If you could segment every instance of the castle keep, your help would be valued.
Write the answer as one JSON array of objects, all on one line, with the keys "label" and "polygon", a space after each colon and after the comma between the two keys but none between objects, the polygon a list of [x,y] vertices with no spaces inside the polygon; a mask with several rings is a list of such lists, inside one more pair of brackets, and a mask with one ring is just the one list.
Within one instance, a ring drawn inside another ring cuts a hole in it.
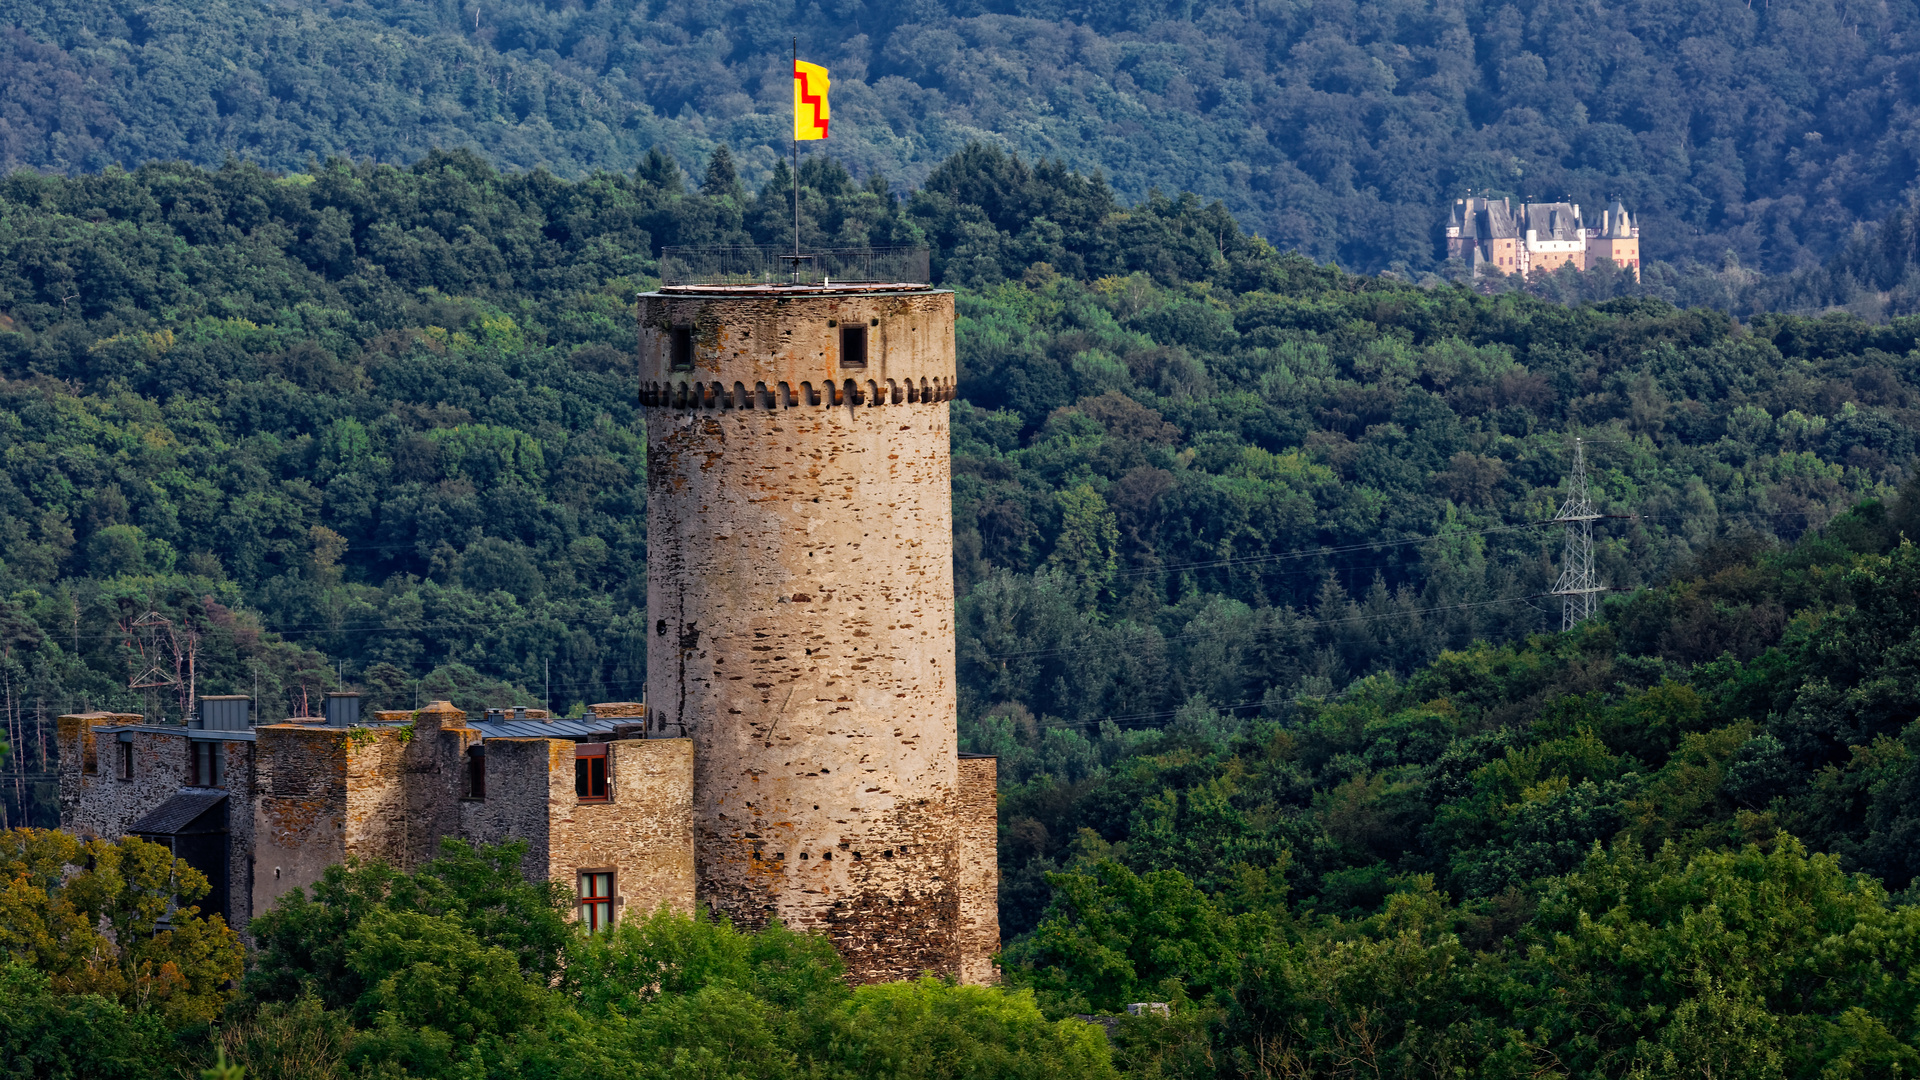
[{"label": "castle keep", "polygon": [[684,286],[641,297],[641,395],[648,414],[650,731],[693,740],[697,897],[752,926],[776,917],[791,926],[826,930],[861,979],[903,978],[928,969],[984,981],[997,945],[993,760],[957,755],[949,410],[955,376],[953,294],[916,286]]},{"label": "castle keep", "polygon": [[138,835],[167,845],[214,883],[204,905],[238,926],[347,857],[377,858],[407,870],[433,857],[442,838],[527,842],[523,873],[576,890],[579,918],[594,928],[660,908],[714,909],[751,928],[772,920],[830,935],[858,982],[908,978],[926,971],[989,982],[998,948],[995,761],[957,753],[949,411],[955,377],[953,294],[924,285],[669,286],[640,298],[640,385],[649,441],[648,704],[596,704],[586,718],[553,718],[538,710],[494,711],[477,721],[448,703],[361,719],[355,694],[330,694],[324,716],[257,725],[246,698],[205,698],[191,726],[147,724],[138,714],[91,713],[60,717],[62,827],[87,836]]},{"label": "castle keep", "polygon": [[1510,200],[1470,197],[1455,200],[1446,228],[1447,259],[1460,259],[1476,278],[1492,269],[1508,275],[1548,272],[1570,265],[1576,270],[1592,269],[1606,259],[1640,280],[1639,226],[1617,198],[1602,214],[1597,228],[1588,228],[1582,219],[1580,205],[1568,202],[1511,204]]}]

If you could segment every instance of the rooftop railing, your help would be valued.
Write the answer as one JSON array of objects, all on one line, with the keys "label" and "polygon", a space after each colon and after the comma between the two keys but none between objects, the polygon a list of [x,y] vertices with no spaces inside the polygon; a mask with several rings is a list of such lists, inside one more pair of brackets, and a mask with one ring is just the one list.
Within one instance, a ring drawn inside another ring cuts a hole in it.
[{"label": "rooftop railing", "polygon": [[804,251],[797,255],[790,249],[767,246],[724,246],[720,247],[667,247],[662,250],[659,267],[662,286],[719,285],[791,285],[822,286],[834,284],[924,284],[930,281],[930,253],[926,246]]}]

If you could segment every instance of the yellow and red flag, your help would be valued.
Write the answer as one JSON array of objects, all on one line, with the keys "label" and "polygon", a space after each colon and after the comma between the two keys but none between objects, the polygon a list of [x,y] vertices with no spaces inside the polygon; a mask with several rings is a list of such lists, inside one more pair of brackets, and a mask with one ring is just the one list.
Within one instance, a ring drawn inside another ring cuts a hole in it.
[{"label": "yellow and red flag", "polygon": [[828,138],[829,114],[828,96],[829,84],[827,69],[821,66],[796,60],[794,74],[794,139],[799,140],[815,140]]}]

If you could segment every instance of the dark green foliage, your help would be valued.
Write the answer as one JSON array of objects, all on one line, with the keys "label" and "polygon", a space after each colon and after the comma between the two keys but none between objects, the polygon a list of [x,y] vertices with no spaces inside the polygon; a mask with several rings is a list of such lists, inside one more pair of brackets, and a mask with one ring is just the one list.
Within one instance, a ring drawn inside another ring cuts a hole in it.
[{"label": "dark green foliage", "polygon": [[23,964],[9,962],[0,968],[0,1076],[70,1080],[154,1080],[171,1075],[181,1062],[164,1018],[156,1012],[132,1012],[110,999],[90,994],[67,996],[52,992],[47,974]]},{"label": "dark green foliage", "polygon": [[[1229,904],[1249,868],[1288,884],[1301,906],[1353,918],[1369,913],[1413,875],[1428,875],[1451,897],[1483,905],[1535,894],[1541,882],[1576,870],[1594,849],[1710,851],[1785,829],[1899,891],[1920,879],[1920,828],[1911,809],[1920,794],[1920,703],[1911,702],[1908,658],[1920,636],[1920,550],[1893,534],[1887,520],[1909,513],[1918,485],[1909,484],[1891,512],[1869,502],[1792,546],[1747,545],[1708,553],[1673,581],[1610,604],[1602,618],[1574,633],[1450,651],[1404,677],[1373,675],[1332,696],[1269,697],[1261,716],[1233,722],[1191,702],[1160,732],[1104,730],[1095,742],[1061,730],[1020,745],[1028,714],[1005,706],[982,721],[982,745],[1003,739],[1014,782],[1002,804],[1003,927],[1024,934],[1008,954],[1038,972],[1060,965],[1037,952],[1066,912],[1086,907],[1058,870],[1108,856],[1144,880],[1174,870],[1217,902]],[[1717,626],[1749,623],[1764,612],[1750,644],[1701,657]],[[1217,980],[1186,974],[1188,985],[1217,985]]]},{"label": "dark green foliage", "polygon": [[[83,172],[175,159],[216,167],[232,155],[291,171],[335,155],[406,163],[437,147],[470,146],[503,166],[577,176],[642,166],[646,176],[700,182],[715,144],[731,144],[749,184],[779,175],[787,155],[788,41],[833,70],[835,121],[825,151],[863,177],[882,176],[984,208],[989,229],[942,213],[941,240],[963,262],[1008,243],[1047,247],[1049,234],[1081,235],[1090,224],[1075,206],[1020,191],[1010,168],[990,200],[946,180],[942,162],[987,131],[1014,149],[1105,174],[1128,203],[1158,191],[1197,191],[1282,248],[1369,270],[1434,268],[1445,202],[1468,191],[1581,201],[1591,214],[1616,194],[1645,219],[1648,258],[1712,268],[1701,287],[1739,294],[1745,265],[1782,273],[1848,245],[1850,230],[1904,205],[1914,164],[1898,118],[1913,105],[1914,10],[1798,2],[1613,6],[1379,4],[1361,13],[1318,5],[1035,2],[844,4],[816,13],[746,1],[671,5],[368,3],[283,7],[216,0],[198,5],[11,1],[0,12],[11,33],[0,47],[0,166]],[[1834,281],[1898,289],[1909,271],[1910,228],[1854,244]],[[308,242],[334,253],[333,232],[323,229]],[[1194,247],[1218,235],[1197,227]]]},{"label": "dark green foliage", "polygon": [[1222,912],[1184,876],[1174,871],[1155,871],[1139,877],[1109,859],[1076,872],[1048,875],[1053,894],[1046,918],[1007,952],[1006,963],[1025,970],[1023,981],[1040,992],[1050,1008],[1065,1012],[1119,1012],[1130,1002],[1224,992],[1234,981],[1240,951],[1266,927],[1260,920],[1236,920]]},{"label": "dark green foliage", "polygon": [[473,850],[449,843],[441,858],[408,875],[375,864],[333,869],[311,898],[295,893],[252,923],[262,949],[220,1046],[251,1075],[473,1077],[799,1078],[824,1076],[1094,1080],[1113,1075],[1105,1042],[1078,1022],[1051,1023],[1025,994],[929,980],[853,989],[845,983],[845,966],[826,939],[773,926],[744,934],[719,917],[630,911],[605,936],[591,937],[561,914],[566,897],[518,880],[521,845]]},{"label": "dark green foliage", "polygon": [[[1270,698],[1334,690],[1374,671],[1410,672],[1440,649],[1537,630],[1551,618],[1516,599],[1548,583],[1553,537],[1527,528],[1557,501],[1569,424],[1593,435],[1603,504],[1642,515],[1604,530],[1603,573],[1621,588],[1656,580],[1711,543],[1728,523],[1783,538],[1894,482],[1912,445],[1911,326],[1769,318],[1743,334],[1722,317],[1638,299],[1585,308],[1354,277],[1274,252],[1195,199],[1157,198],[1126,209],[1101,181],[978,147],[942,165],[937,181],[905,203],[823,159],[804,163],[803,233],[866,242],[934,238],[936,267],[961,286],[962,403],[955,405],[957,575],[965,594],[961,661],[968,740],[1016,756],[1076,778],[1112,756],[1080,738],[1107,716],[1162,720],[1199,695],[1232,726]],[[344,680],[387,708],[447,697],[463,707],[634,699],[644,677],[644,451],[632,389],[630,293],[647,285],[657,245],[785,236],[784,179],[748,195],[693,191],[672,158],[652,157],[637,176],[502,175],[468,153],[441,153],[406,169],[329,163],[306,177],[164,165],[63,181],[18,173],[0,185],[0,370],[6,374],[0,521],[9,678],[35,714],[103,706],[179,716],[188,690],[141,696],[123,689],[142,654],[197,639],[194,692],[256,694],[264,720],[302,711]],[[1681,634],[1701,658],[1753,655],[1775,625],[1763,610]],[[1434,750],[1432,731],[1343,747],[1380,768],[1409,767]],[[127,629],[151,607],[173,621],[150,641]],[[1004,738],[974,723],[1026,708]],[[53,786],[39,785],[35,813],[51,821]]]},{"label": "dark green foliage", "polygon": [[[248,925],[258,952],[242,986],[256,1000],[287,1002],[311,996],[329,1008],[354,1008],[363,1021],[414,999],[432,1011],[431,985],[383,987],[382,981],[414,969],[437,969],[488,982],[507,994],[529,979],[541,984],[560,975],[575,934],[569,922],[571,899],[563,886],[551,883],[529,884],[520,873],[525,842],[476,849],[460,841],[444,840],[440,855],[412,874],[399,874],[379,862],[330,867],[310,891],[296,890]],[[454,996],[471,998],[477,992],[468,987]]]},{"label": "dark green foliage", "polygon": [[1471,950],[1455,934],[1473,921],[1418,884],[1394,895],[1376,917],[1332,925],[1296,940],[1276,939],[1250,956],[1215,1046],[1223,1075],[1566,1076],[1694,1075],[1780,1077],[1908,1075],[1915,1065],[1912,980],[1899,972],[1920,941],[1920,908],[1891,906],[1877,884],[1841,873],[1830,857],[1810,856],[1788,837],[1767,845],[1688,858],[1669,848],[1650,860],[1630,852],[1596,853],[1565,878],[1549,882],[1534,922],[1512,940],[1490,951]]}]

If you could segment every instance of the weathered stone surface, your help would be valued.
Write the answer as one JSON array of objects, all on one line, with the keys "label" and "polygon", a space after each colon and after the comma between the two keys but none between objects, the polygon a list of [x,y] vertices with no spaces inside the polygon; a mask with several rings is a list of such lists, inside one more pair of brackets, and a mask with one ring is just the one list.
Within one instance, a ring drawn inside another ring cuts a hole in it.
[{"label": "weathered stone surface", "polygon": [[[695,851],[692,814],[693,744],[689,739],[620,740],[608,743],[609,800],[598,803],[578,800],[569,784],[553,823],[549,872],[552,879],[572,883],[578,870],[613,869],[620,917],[644,917],[663,905],[684,914],[693,912],[695,901]],[[572,744],[564,744],[569,773],[573,754]]]},{"label": "weathered stone surface", "polygon": [[499,738],[486,740],[487,798],[463,803],[463,833],[485,843],[524,839],[529,847],[521,870],[531,880],[553,880],[575,890],[581,870],[611,870],[615,873],[616,917],[644,917],[663,905],[685,914],[694,911],[694,850],[691,806],[693,747],[686,739],[625,740],[608,743],[608,798],[603,801],[581,800],[573,786],[577,744],[565,739]]},{"label": "weathered stone surface", "polygon": [[412,734],[402,753],[407,806],[403,824],[406,834],[405,868],[411,869],[437,856],[442,838],[463,836],[462,800],[467,791],[467,749],[482,741],[482,732],[467,725],[467,714],[447,701],[437,701],[411,714],[399,714],[399,719],[412,719]]},{"label": "weathered stone surface", "polygon": [[982,984],[998,982],[999,973],[992,959],[1001,947],[998,909],[997,828],[997,760],[991,756],[967,755],[959,760],[959,794],[956,813],[958,874],[960,883],[960,924],[958,934],[958,976],[962,982]]},{"label": "weathered stone surface", "polygon": [[[692,736],[699,900],[750,926],[776,916],[790,926],[827,930],[860,980],[959,972],[960,915],[948,405],[954,378],[952,295],[916,290],[882,295],[688,296],[650,294],[641,299],[641,386],[647,410],[649,467],[649,729]],[[863,326],[868,336],[865,368],[840,365],[841,331]],[[692,333],[691,370],[673,370],[675,327]]]},{"label": "weathered stone surface", "polygon": [[98,729],[141,724],[142,715],[95,712],[58,716],[56,729],[62,766],[59,783],[63,827],[79,836],[117,839],[126,825],[158,806],[180,788],[184,766],[184,749],[180,750],[182,767],[168,771],[159,768],[162,754],[152,738],[135,737],[135,775],[131,781],[120,779],[117,739],[113,734],[100,735]]}]

